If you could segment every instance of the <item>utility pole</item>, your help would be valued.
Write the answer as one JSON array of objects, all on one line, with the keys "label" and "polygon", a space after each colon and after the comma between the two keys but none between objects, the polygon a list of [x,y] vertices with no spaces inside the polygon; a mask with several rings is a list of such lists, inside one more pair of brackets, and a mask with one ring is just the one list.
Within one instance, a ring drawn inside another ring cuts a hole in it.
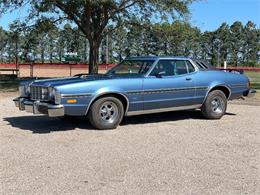
[{"label": "utility pole", "polygon": [[224,69],[227,69],[227,61],[224,61]]},{"label": "utility pole", "polygon": [[109,55],[109,49],[108,46],[109,48],[108,39],[108,33],[106,36],[106,69],[108,69]]},{"label": "utility pole", "polygon": [[18,65],[18,34],[19,33],[15,32],[15,49],[16,53],[15,51],[15,57],[16,71],[17,76],[19,76],[20,72],[19,74]]}]

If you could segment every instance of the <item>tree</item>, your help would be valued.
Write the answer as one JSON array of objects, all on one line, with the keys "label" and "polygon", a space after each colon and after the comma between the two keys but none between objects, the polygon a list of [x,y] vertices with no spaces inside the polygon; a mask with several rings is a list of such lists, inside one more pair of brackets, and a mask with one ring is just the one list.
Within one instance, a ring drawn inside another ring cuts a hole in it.
[{"label": "tree", "polygon": [[99,48],[104,35],[105,35],[105,29],[109,23],[114,27],[117,27],[119,20],[127,20],[134,15],[141,18],[161,15],[162,18],[166,16],[172,17],[177,13],[181,15],[188,13],[188,5],[194,0],[162,0],[158,1],[150,0],[41,0],[37,1],[27,0],[3,0],[0,4],[0,13],[6,10],[14,9],[17,7],[21,7],[30,2],[31,7],[30,16],[38,16],[45,12],[52,13],[48,16],[55,20],[59,20],[54,15],[73,21],[87,38],[89,42],[89,73],[98,73],[98,68],[97,64]]},{"label": "tree", "polygon": [[207,31],[203,33],[201,40],[202,54],[202,58],[207,60],[213,65],[217,65],[218,62],[217,57],[218,59],[216,40],[216,33],[214,32],[209,32]]},{"label": "tree", "polygon": [[237,67],[240,62],[241,64],[243,53],[243,49],[242,51],[243,46],[245,43],[245,37],[243,24],[239,21],[237,21],[233,23],[230,28],[231,36],[231,40],[232,44],[231,49],[231,58],[233,63],[234,63]]},{"label": "tree", "polygon": [[6,31],[1,27],[0,28],[0,58],[1,62],[4,62],[4,57],[5,49],[7,45],[8,41],[8,35]]},{"label": "tree", "polygon": [[228,55],[230,54],[231,46],[232,46],[231,37],[230,28],[228,24],[226,23],[222,23],[220,27],[215,31],[216,36],[218,40],[217,50],[218,56],[218,65],[220,65],[222,61],[223,62],[228,60]]},{"label": "tree", "polygon": [[245,26],[244,29],[245,37],[245,41],[243,47],[243,64],[248,63],[248,65],[254,65],[259,61],[260,53],[259,54],[260,48],[260,38],[259,29],[257,29],[255,24],[253,22],[249,21]]},{"label": "tree", "polygon": [[[58,38],[58,33],[59,29],[47,18],[42,18],[39,20],[37,20],[35,24],[31,30],[33,35],[34,35],[36,40],[35,43],[37,45],[36,52],[37,54],[39,49],[40,51],[41,64],[42,63],[44,63],[46,58],[48,58],[51,64],[53,61],[54,53],[56,53],[55,51],[57,48],[54,43],[55,43]],[[36,53],[36,58],[35,60],[39,59],[38,58]]]}]

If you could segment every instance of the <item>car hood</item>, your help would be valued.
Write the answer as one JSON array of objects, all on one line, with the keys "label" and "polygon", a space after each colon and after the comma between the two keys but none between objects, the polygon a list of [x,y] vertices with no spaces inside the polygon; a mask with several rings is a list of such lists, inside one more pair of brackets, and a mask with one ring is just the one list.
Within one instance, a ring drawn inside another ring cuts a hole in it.
[{"label": "car hood", "polygon": [[62,78],[50,79],[36,80],[31,83],[31,85],[36,86],[49,86],[53,87],[62,85],[78,83],[83,82],[99,80],[104,80],[111,79],[113,78],[106,75],[89,75],[87,76],[82,76],[70,77]]},{"label": "car hood", "polygon": [[101,80],[121,79],[140,78],[142,78],[142,76],[123,76],[105,75],[82,75],[84,76],[79,76],[63,78],[49,79],[40,80],[36,80],[31,83],[31,85],[36,86],[41,86],[54,87],[63,85],[79,83],[84,82],[96,81]]}]

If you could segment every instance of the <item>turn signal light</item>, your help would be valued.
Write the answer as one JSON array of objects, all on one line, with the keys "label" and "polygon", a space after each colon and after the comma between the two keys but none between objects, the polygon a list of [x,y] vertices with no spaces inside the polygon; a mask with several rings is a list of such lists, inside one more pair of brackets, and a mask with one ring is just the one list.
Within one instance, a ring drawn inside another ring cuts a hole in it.
[{"label": "turn signal light", "polygon": [[76,103],[78,101],[75,99],[70,99],[66,101],[68,102],[66,103]]}]

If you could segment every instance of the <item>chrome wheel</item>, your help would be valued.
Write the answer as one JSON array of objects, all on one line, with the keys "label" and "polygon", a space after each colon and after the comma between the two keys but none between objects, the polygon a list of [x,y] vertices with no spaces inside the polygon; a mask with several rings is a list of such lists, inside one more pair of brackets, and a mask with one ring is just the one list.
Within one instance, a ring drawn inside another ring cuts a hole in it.
[{"label": "chrome wheel", "polygon": [[219,114],[223,113],[225,107],[224,100],[223,102],[222,98],[218,97],[215,97],[211,102],[211,107],[213,112],[217,114]]},{"label": "chrome wheel", "polygon": [[107,101],[103,103],[100,108],[99,114],[102,120],[108,123],[113,123],[118,117],[118,111],[119,113],[117,105],[111,101]]},{"label": "chrome wheel", "polygon": [[202,113],[205,118],[210,119],[219,119],[225,114],[227,106],[227,97],[225,93],[224,95],[224,92],[220,90],[214,90],[210,92],[209,93],[207,97],[201,108]]}]

